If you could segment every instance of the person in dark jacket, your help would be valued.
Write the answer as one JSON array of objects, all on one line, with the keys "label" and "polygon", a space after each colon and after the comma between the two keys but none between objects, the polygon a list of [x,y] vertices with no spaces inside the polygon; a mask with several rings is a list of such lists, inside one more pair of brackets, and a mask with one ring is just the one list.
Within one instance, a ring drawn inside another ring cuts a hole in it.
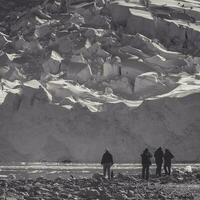
[{"label": "person in dark jacket", "polygon": [[141,153],[142,163],[142,178],[148,180],[149,178],[149,168],[151,164],[151,159],[152,155],[147,148],[146,148],[142,154]]},{"label": "person in dark jacket", "polygon": [[166,175],[170,175],[171,173],[171,161],[174,157],[174,155],[167,149],[165,149],[164,158],[164,167],[165,173]]},{"label": "person in dark jacket", "polygon": [[156,166],[156,176],[160,177],[161,176],[161,172],[163,160],[163,152],[161,147],[160,147],[155,151],[154,155]]},{"label": "person in dark jacket", "polygon": [[109,151],[108,150],[107,148],[106,150],[102,157],[101,164],[102,166],[103,164],[103,174],[105,178],[107,173],[109,179],[111,178],[111,174],[110,169],[113,164],[113,157]]}]

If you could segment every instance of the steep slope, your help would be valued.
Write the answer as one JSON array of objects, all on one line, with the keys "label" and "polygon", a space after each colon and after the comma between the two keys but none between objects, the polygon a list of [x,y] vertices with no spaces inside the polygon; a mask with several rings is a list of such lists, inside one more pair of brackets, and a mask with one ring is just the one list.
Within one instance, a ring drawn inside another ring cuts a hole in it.
[{"label": "steep slope", "polygon": [[117,162],[122,162],[139,161],[140,157],[140,153],[146,145],[152,150],[159,146],[168,147],[174,152],[177,161],[200,161],[199,145],[200,137],[199,133],[200,129],[198,121],[200,120],[199,111],[200,111],[199,94],[193,94],[182,98],[163,98],[155,100],[145,100],[143,104],[137,108],[130,108],[123,104],[104,104],[102,112],[91,112],[86,108],[76,105],[70,110],[46,103],[37,102],[33,105],[22,104],[18,111],[11,110],[9,104],[4,104],[0,107],[1,111],[0,120],[0,128],[1,138],[6,138],[8,146],[1,151],[1,159],[5,159],[4,155],[8,154],[5,160],[16,161],[22,160],[31,161],[37,161],[46,160],[50,161],[67,160],[71,160],[77,162],[90,162],[99,161],[101,155],[106,147],[111,149]]}]

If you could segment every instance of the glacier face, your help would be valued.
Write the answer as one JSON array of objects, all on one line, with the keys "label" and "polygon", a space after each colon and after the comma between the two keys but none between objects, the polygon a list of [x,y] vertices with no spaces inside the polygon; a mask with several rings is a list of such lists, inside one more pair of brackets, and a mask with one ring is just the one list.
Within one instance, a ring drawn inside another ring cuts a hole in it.
[{"label": "glacier face", "polygon": [[[112,153],[116,162],[139,162],[141,153],[147,146],[152,152],[159,146],[171,149],[175,156],[176,161],[200,161],[200,154],[199,150],[200,138],[199,131],[200,89],[199,72],[200,68],[199,49],[199,42],[200,33],[198,25],[199,13],[198,9],[199,3],[188,0],[186,8],[182,8],[173,0],[168,6],[156,0],[152,0],[151,7],[147,9],[136,0],[129,3],[116,0],[107,9],[92,7],[90,3],[84,7],[72,7],[78,12],[71,16],[59,15],[55,18],[55,13],[51,13],[51,4],[45,15],[45,8],[34,7],[30,14],[26,10],[23,16],[15,23],[12,21],[19,10],[9,13],[11,17],[7,27],[4,21],[2,30],[7,34],[0,33],[0,45],[4,49],[0,54],[0,73],[1,79],[0,100],[0,161],[57,161],[70,160],[74,162],[98,162],[105,148],[109,148]],[[190,20],[186,21],[190,15],[197,19],[197,23]],[[19,30],[23,33],[19,36],[15,35]],[[185,9],[186,13],[180,15]],[[54,4],[53,10],[57,8]],[[189,7],[193,5],[193,10]]]},{"label": "glacier face", "polygon": [[170,148],[175,155],[177,161],[200,161],[199,142],[200,134],[199,136],[200,105],[199,100],[200,94],[198,93],[179,98],[164,97],[151,100],[145,100],[139,107],[130,107],[122,103],[104,103],[101,112],[92,112],[86,107],[82,107],[79,103],[75,103],[70,110],[54,104],[39,102],[35,102],[34,105],[28,105],[26,98],[22,99],[21,105],[17,111],[11,108],[16,99],[16,97],[7,104],[5,103],[0,106],[0,136],[2,145],[0,156],[1,160],[10,161],[49,161],[70,160],[74,162],[98,162],[104,149],[108,147],[113,154],[116,162],[122,162],[139,161],[140,157],[140,153],[145,147],[149,147],[153,151],[159,146]]}]

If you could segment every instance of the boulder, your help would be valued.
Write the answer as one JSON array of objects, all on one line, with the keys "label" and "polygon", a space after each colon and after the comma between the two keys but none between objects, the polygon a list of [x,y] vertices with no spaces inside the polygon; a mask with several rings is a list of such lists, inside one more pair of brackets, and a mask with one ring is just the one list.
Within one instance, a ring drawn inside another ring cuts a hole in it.
[{"label": "boulder", "polygon": [[91,28],[92,29],[88,29],[85,33],[84,36],[90,40],[91,41],[95,40],[97,37],[97,31],[95,29]]},{"label": "boulder", "polygon": [[27,53],[32,54],[40,54],[43,49],[40,43],[37,39],[33,39],[29,42],[25,40],[25,39],[21,37],[20,39],[15,42],[14,46],[16,50],[22,50]]},{"label": "boulder", "polygon": [[61,64],[61,69],[64,73],[65,71],[66,77],[67,79],[71,79],[79,82],[80,83],[84,83],[89,80],[92,76],[92,73],[90,65],[89,65],[83,57],[82,55],[73,55],[70,60],[70,61],[63,60],[63,62]]},{"label": "boulder", "polygon": [[109,87],[106,87],[105,90],[104,94],[107,95],[113,95],[113,89]]},{"label": "boulder", "polygon": [[84,18],[81,14],[75,13],[73,14],[72,14],[71,18],[69,20],[70,23],[76,24],[80,26],[81,25],[85,23],[85,19]]},{"label": "boulder", "polygon": [[9,56],[5,53],[2,51],[0,51],[0,67],[8,66],[8,65],[10,61]]},{"label": "boulder", "polygon": [[187,65],[182,66],[182,70],[190,74],[191,74],[197,71],[198,73],[199,63],[199,59],[195,58],[195,60],[192,56],[188,56],[188,57],[184,59],[184,60],[186,64]]},{"label": "boulder", "polygon": [[9,92],[5,98],[4,102],[3,103],[4,106],[7,106],[5,107],[10,109],[8,110],[16,111],[20,108],[21,100],[21,93],[20,95],[21,91],[20,90],[16,90],[15,89],[16,93],[13,93]]},{"label": "boulder", "polygon": [[5,75],[9,72],[10,68],[9,66],[2,66],[4,67],[0,67],[0,77],[5,77]]},{"label": "boulder", "polygon": [[184,168],[184,172],[188,173],[192,173],[193,169],[192,171],[192,167],[193,166],[189,165]]},{"label": "boulder", "polygon": [[103,76],[107,78],[108,78],[121,75],[120,72],[121,74],[121,64],[119,63],[113,63],[109,58],[109,56],[106,61],[103,65]]},{"label": "boulder", "polygon": [[121,25],[125,26],[127,23],[128,17],[129,19],[130,13],[129,8],[126,6],[119,5],[118,3],[111,3],[109,7],[113,23],[116,25]]},{"label": "boulder", "polygon": [[59,10],[59,6],[54,2],[55,3],[51,3],[47,2],[44,7],[46,8],[44,9],[50,13],[57,13]]},{"label": "boulder", "polygon": [[58,49],[59,53],[63,54],[67,54],[71,53],[74,47],[74,43],[73,42],[69,37],[65,36],[65,37],[56,38],[56,45],[58,45]]},{"label": "boulder", "polygon": [[29,44],[27,51],[28,53],[33,54],[41,54],[41,53],[43,49],[43,48],[38,40],[34,40],[34,38]]},{"label": "boulder", "polygon": [[15,88],[15,89],[10,90],[3,103],[8,108],[14,111],[16,111],[20,109],[20,108],[32,106],[36,103],[47,103],[51,101],[52,99],[51,95],[48,92],[38,81],[34,80],[31,81],[23,83],[25,84],[23,85],[17,85]]},{"label": "boulder", "polygon": [[159,76],[156,72],[147,72],[136,77],[135,81],[134,90],[135,95],[140,97],[144,98],[156,95],[162,94],[168,92],[178,85],[174,83],[174,82],[164,78],[160,77]]},{"label": "boulder", "polygon": [[83,57],[82,55],[72,55],[72,56],[70,60],[71,62],[76,63],[80,63],[85,64],[86,62]]},{"label": "boulder", "polygon": [[7,38],[9,37],[5,34],[1,32],[0,33],[0,49],[2,49],[6,44],[12,42]]},{"label": "boulder", "polygon": [[23,37],[20,37],[19,39],[14,42],[14,46],[16,50],[23,50],[28,48],[29,44]]},{"label": "boulder", "polygon": [[50,36],[50,35],[52,32],[50,24],[43,24],[41,25],[36,25],[35,31],[34,34],[36,38],[43,38],[49,36]]},{"label": "boulder", "polygon": [[[118,92],[122,94],[131,95],[133,94],[133,89],[131,84],[128,78],[126,77],[121,77],[121,78],[116,80],[116,79],[111,80],[109,83],[104,82],[104,85],[112,89],[113,91]],[[110,93],[109,90],[108,93]]]},{"label": "boulder", "polygon": [[104,7],[106,3],[105,0],[95,0],[96,6],[100,7]]},{"label": "boulder", "polygon": [[110,56],[110,54],[101,48],[101,44],[98,42],[94,43],[93,45],[89,44],[88,47],[84,47],[81,49],[81,53],[85,59],[86,58],[93,60],[98,57],[100,57],[104,59],[105,59]]},{"label": "boulder", "polygon": [[[130,8],[130,14],[127,21],[127,27],[126,27],[128,32],[134,34],[139,33],[150,38],[154,38],[156,33],[156,28],[153,17],[152,16],[150,12],[143,10],[139,10]],[[143,24],[142,26],[140,25]]]},{"label": "boulder", "polygon": [[25,80],[26,78],[27,77],[23,74],[22,73],[21,69],[19,64],[14,63],[10,63],[9,68],[9,69],[5,75],[3,77],[8,80],[10,81],[21,80]]},{"label": "boulder", "polygon": [[92,178],[98,180],[104,179],[104,176],[101,174],[96,173],[92,175]]},{"label": "boulder", "polygon": [[92,76],[92,72],[90,67],[88,64],[87,67],[86,67],[80,71],[77,75],[77,79],[79,83],[84,83],[89,80]]},{"label": "boulder", "polygon": [[96,15],[94,16],[88,20],[86,21],[86,25],[96,28],[99,28],[110,29],[111,25],[111,21],[105,16],[100,15]]},{"label": "boulder", "polygon": [[44,72],[48,74],[48,73],[55,74],[59,73],[60,71],[61,63],[63,59],[57,52],[53,51],[52,50],[50,58],[45,62],[44,62],[42,66],[43,66],[43,68]]}]

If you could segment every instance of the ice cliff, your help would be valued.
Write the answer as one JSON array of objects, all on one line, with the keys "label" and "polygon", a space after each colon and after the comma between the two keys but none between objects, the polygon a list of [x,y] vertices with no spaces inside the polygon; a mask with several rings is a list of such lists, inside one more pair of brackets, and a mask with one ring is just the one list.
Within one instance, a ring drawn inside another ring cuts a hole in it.
[{"label": "ice cliff", "polygon": [[159,146],[170,148],[176,157],[176,161],[200,161],[199,147],[200,143],[199,127],[200,114],[200,84],[199,75],[200,65],[198,41],[199,34],[198,25],[198,3],[188,1],[182,8],[175,0],[165,5],[156,0],[152,0],[148,6],[136,0],[128,3],[124,1],[98,1],[92,2],[82,1],[72,5],[66,12],[60,11],[60,1],[40,3],[36,1],[21,13],[21,6],[11,11],[7,8],[0,9],[7,9],[8,15],[1,22],[0,46],[2,50],[0,54],[0,74],[1,78],[0,93],[0,161],[57,161],[70,160],[74,162],[98,162],[105,148],[109,148],[113,154],[115,162],[139,162],[141,151],[148,146],[152,152]]}]

